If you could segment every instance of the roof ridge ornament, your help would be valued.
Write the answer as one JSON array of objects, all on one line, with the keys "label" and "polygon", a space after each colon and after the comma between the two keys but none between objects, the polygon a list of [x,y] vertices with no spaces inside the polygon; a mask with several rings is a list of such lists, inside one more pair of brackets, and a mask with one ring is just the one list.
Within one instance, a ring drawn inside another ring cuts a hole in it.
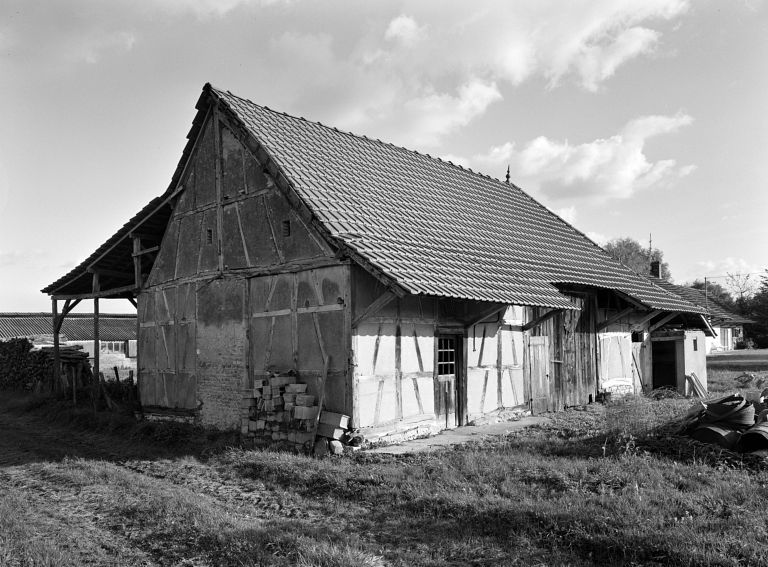
[{"label": "roof ridge ornament", "polygon": [[506,176],[505,180],[506,184],[510,184],[510,166],[508,165],[506,173]]}]

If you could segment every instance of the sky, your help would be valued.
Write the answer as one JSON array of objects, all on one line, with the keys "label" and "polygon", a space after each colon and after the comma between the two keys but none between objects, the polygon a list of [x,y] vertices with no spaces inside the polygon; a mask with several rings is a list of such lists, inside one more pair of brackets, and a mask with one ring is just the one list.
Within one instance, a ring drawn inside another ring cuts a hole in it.
[{"label": "sky", "polygon": [[[768,260],[768,0],[568,0],[464,1],[254,0],[60,0],[4,0],[0,5],[0,101],[4,109],[0,137],[0,311],[49,311],[50,299],[39,291],[85,259],[152,198],[164,192],[180,158],[202,87],[207,82],[265,106],[453,161],[503,180],[508,166],[515,183],[601,245],[613,238],[630,237],[661,250],[676,283],[764,271]],[[132,312],[126,300],[102,301],[101,311]]]}]

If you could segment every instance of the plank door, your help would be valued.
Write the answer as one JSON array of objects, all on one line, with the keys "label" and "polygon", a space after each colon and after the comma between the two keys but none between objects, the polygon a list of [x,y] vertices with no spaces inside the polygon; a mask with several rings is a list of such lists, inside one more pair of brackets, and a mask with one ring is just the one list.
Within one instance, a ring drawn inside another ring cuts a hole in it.
[{"label": "plank door", "polygon": [[435,407],[438,420],[445,423],[446,428],[456,428],[459,412],[457,390],[457,381],[461,368],[461,357],[462,337],[458,335],[439,335],[437,349],[437,377],[435,393]]},{"label": "plank door", "polygon": [[531,336],[528,343],[530,372],[531,412],[535,415],[550,411],[550,384],[549,361],[549,338],[545,336]]}]

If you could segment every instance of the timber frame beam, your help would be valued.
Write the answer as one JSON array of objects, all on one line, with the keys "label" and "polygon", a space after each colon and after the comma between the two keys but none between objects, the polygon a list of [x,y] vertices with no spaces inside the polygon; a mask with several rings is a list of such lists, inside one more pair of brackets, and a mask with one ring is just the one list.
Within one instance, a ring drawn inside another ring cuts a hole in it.
[{"label": "timber frame beam", "polygon": [[80,294],[51,295],[52,299],[57,300],[76,300],[100,298],[124,298],[127,296],[134,296],[138,290],[134,284],[124,286],[101,291],[94,291],[90,293]]},{"label": "timber frame beam", "polygon": [[643,325],[644,325],[663,312],[664,311],[658,310],[654,310],[644,317],[639,321],[632,325],[632,330],[637,331],[642,330]]},{"label": "timber frame beam", "polygon": [[352,326],[357,327],[361,321],[373,315],[398,296],[390,290],[387,290],[375,300],[359,315],[352,321]]},{"label": "timber frame beam", "polygon": [[597,325],[596,331],[599,331],[618,321],[631,313],[635,311],[635,307],[633,306],[625,309],[610,317],[601,323]]},{"label": "timber frame beam", "polygon": [[679,312],[672,312],[665,316],[661,319],[649,327],[648,332],[651,333],[664,325],[679,315]]},{"label": "timber frame beam", "polygon": [[705,316],[700,314],[699,316],[704,324],[706,328],[706,334],[709,334],[710,337],[715,337],[719,336],[717,334]]},{"label": "timber frame beam", "polygon": [[553,309],[540,316],[534,320],[522,326],[522,331],[527,331],[532,329],[540,325],[545,322],[549,319],[564,311],[564,309]]},{"label": "timber frame beam", "polygon": [[504,310],[508,307],[507,304],[503,304],[499,305],[496,305],[482,312],[477,316],[471,320],[467,323],[467,327],[471,327],[496,314]]}]

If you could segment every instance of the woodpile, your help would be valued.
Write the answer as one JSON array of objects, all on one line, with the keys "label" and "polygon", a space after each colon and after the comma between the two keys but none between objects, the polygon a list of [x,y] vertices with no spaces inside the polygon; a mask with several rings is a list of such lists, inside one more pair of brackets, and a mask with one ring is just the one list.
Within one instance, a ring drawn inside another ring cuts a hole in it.
[{"label": "woodpile", "polygon": [[294,373],[275,373],[264,379],[255,379],[253,388],[244,391],[241,401],[241,435],[256,442],[283,446],[307,453],[314,452],[319,456],[333,452],[343,452],[343,446],[340,440],[345,436],[349,427],[349,416],[322,410],[315,396],[307,393],[307,384],[300,382]]},{"label": "woodpile", "polygon": [[82,388],[91,378],[91,368],[87,355],[80,346],[60,346],[60,357],[61,379],[58,383],[54,383],[54,353],[52,347],[33,348],[32,343],[25,339],[14,339],[7,341],[0,341],[0,389],[20,389],[31,390],[37,393],[57,393],[71,391],[73,383]]},{"label": "woodpile", "polygon": [[[72,391],[73,385],[78,390],[90,385],[92,378],[92,370],[87,351],[83,352],[81,345],[59,346],[60,372],[60,384],[53,384],[53,376],[50,377],[51,387],[47,390],[47,385],[41,381],[34,385],[34,391],[38,392],[51,391]],[[40,352],[45,354],[52,369],[54,361],[54,347],[41,347]]]}]

